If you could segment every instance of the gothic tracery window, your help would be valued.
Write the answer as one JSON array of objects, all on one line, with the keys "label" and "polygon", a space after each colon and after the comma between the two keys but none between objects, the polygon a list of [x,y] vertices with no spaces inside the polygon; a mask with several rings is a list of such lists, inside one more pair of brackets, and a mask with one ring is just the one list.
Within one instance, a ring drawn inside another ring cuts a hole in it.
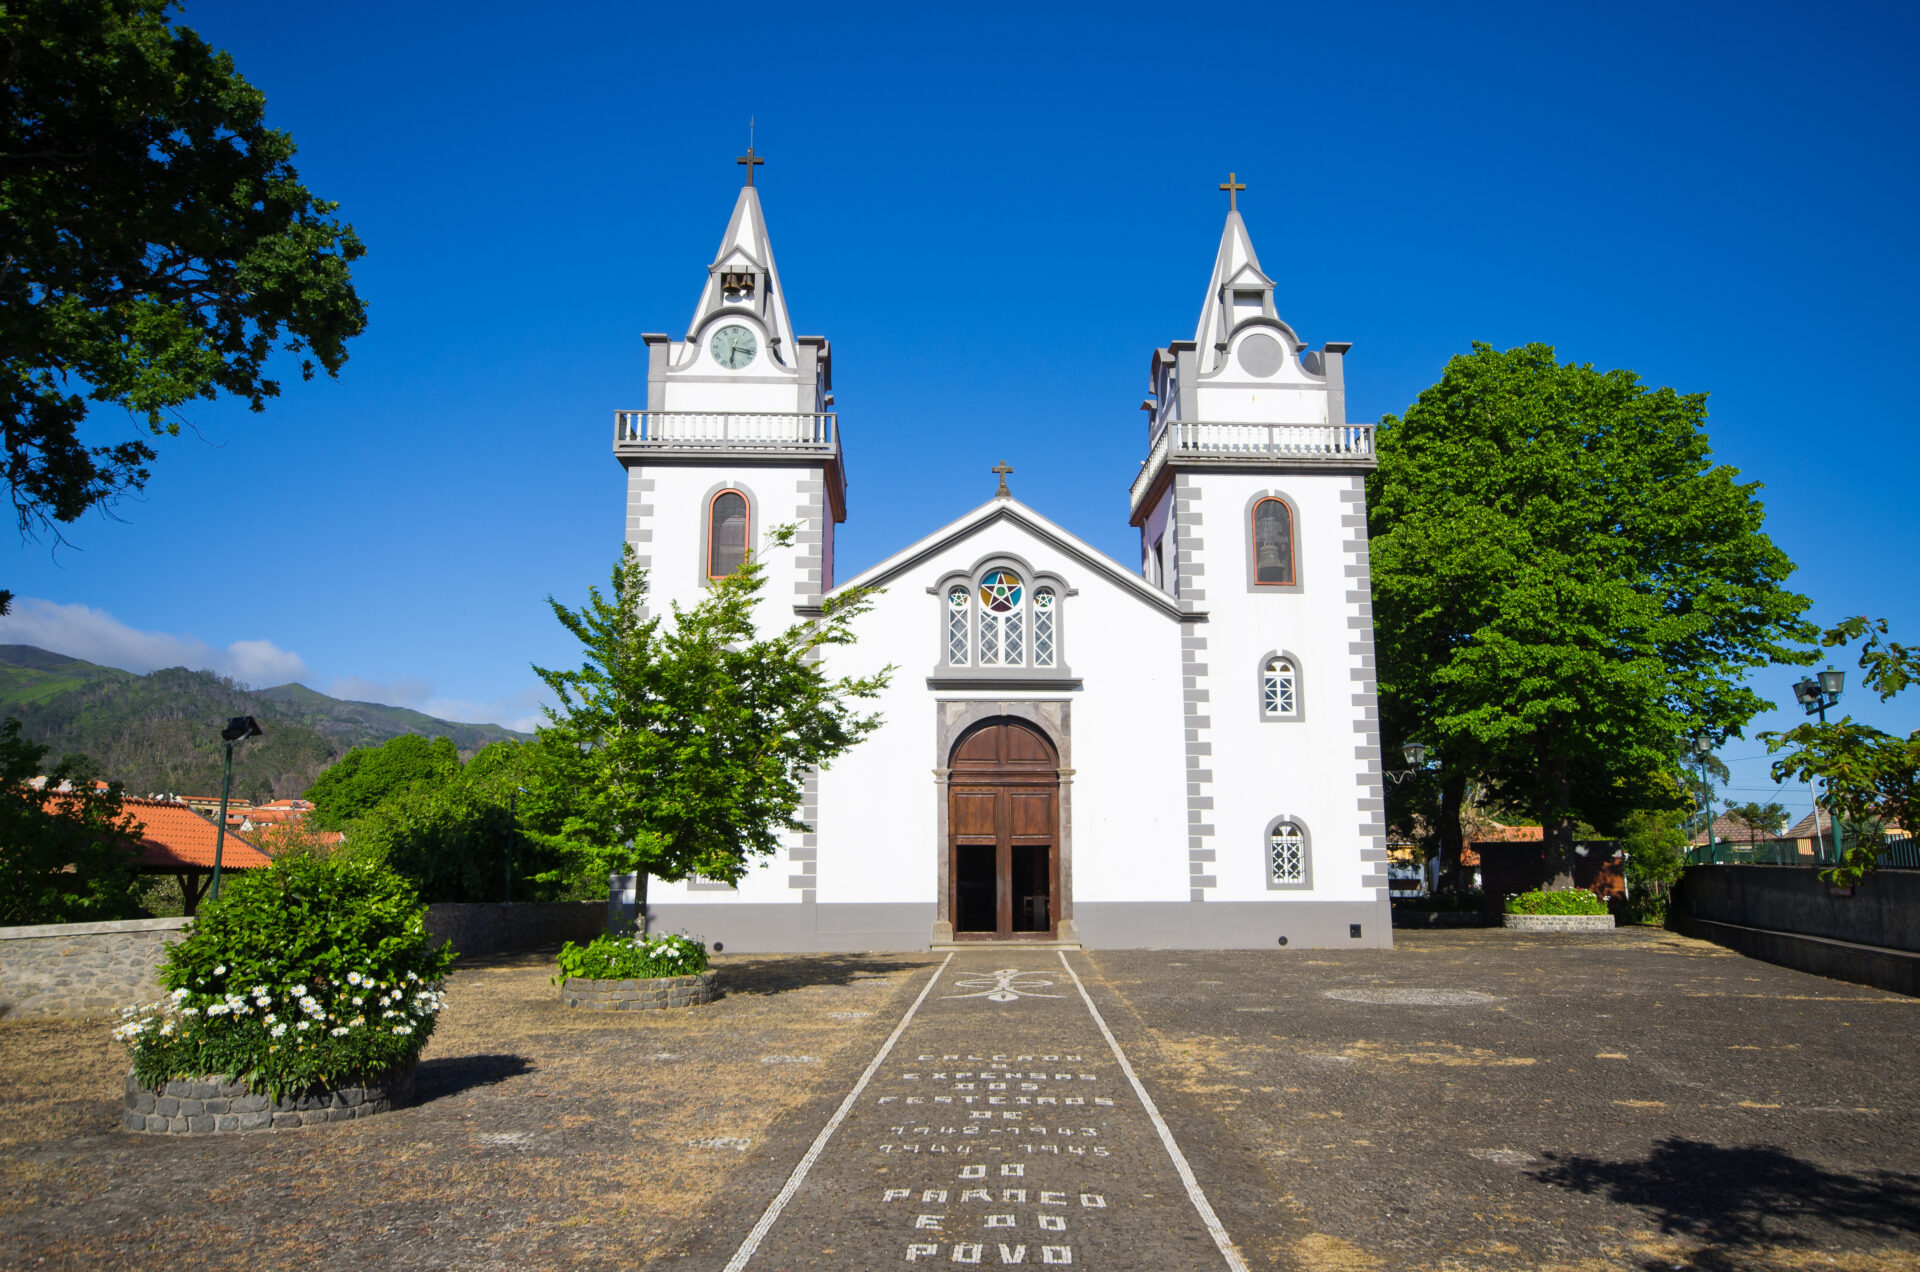
[{"label": "gothic tracery window", "polygon": [[954,584],[945,591],[944,623],[945,663],[950,666],[977,666],[981,668],[1054,668],[1060,664],[1061,631],[1058,592],[1053,586],[1032,587],[1014,569],[995,567],[986,571],[975,585]]},{"label": "gothic tracery window", "polygon": [[1279,498],[1262,498],[1255,506],[1252,515],[1252,545],[1254,557],[1254,581],[1256,585],[1292,585],[1295,580],[1293,513],[1287,503]]}]

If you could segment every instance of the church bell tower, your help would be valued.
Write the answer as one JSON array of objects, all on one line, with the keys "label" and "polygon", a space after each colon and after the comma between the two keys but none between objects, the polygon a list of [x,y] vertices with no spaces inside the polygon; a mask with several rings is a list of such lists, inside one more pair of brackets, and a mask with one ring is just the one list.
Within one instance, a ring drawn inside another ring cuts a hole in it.
[{"label": "church bell tower", "polygon": [[628,477],[626,538],[651,573],[650,608],[659,613],[670,599],[690,607],[712,579],[730,574],[748,552],[763,549],[768,526],[797,524],[796,551],[771,555],[765,603],[776,607],[763,624],[791,622],[792,608],[814,606],[833,585],[833,526],[845,520],[845,479],[832,394],[830,345],[824,337],[794,335],[753,173],[764,160],[750,150],[738,160],[747,174],[682,341],[657,332],[643,334],[647,365],[645,408],[616,411],[614,450]]}]

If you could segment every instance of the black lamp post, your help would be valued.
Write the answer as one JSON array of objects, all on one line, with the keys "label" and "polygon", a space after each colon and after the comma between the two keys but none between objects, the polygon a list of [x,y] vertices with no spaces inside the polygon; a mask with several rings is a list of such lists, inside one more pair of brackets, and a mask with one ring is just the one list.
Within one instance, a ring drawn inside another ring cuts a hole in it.
[{"label": "black lamp post", "polygon": [[221,734],[225,747],[225,766],[219,818],[217,828],[215,860],[211,888],[211,900],[218,901],[220,890],[224,839],[226,828],[234,748],[248,738],[263,736],[263,731],[252,716],[231,717]]},{"label": "black lamp post", "polygon": [[[1843,694],[1845,671],[1827,667],[1814,676],[1803,679],[1792,686],[1795,696],[1807,715],[1818,715],[1821,725],[1825,725],[1825,711],[1836,704]],[[1842,860],[1842,832],[1837,804],[1831,797],[1831,779],[1829,779],[1830,815],[1834,860],[1836,864]],[[1818,820],[1816,807],[1815,820],[1816,837],[1818,833]]]}]

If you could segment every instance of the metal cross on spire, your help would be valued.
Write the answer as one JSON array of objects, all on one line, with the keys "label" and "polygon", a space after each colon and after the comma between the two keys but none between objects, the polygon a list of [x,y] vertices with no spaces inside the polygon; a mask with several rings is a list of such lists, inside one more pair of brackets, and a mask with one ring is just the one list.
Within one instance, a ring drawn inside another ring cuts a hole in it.
[{"label": "metal cross on spire", "polygon": [[764,158],[755,155],[752,138],[754,121],[750,117],[750,137],[747,155],[736,158],[736,164],[746,166],[745,185],[750,187],[754,185],[754,168],[765,163]]},{"label": "metal cross on spire", "polygon": [[1006,480],[1006,475],[1011,473],[1015,470],[1008,465],[1003,461],[990,470],[999,475],[999,484],[995,498],[1010,497],[1011,493]]},{"label": "metal cross on spire", "polygon": [[1237,182],[1236,173],[1230,172],[1228,182],[1219,185],[1219,189],[1229,193],[1230,205],[1230,212],[1237,211],[1237,193],[1243,191],[1247,188],[1245,184]]}]

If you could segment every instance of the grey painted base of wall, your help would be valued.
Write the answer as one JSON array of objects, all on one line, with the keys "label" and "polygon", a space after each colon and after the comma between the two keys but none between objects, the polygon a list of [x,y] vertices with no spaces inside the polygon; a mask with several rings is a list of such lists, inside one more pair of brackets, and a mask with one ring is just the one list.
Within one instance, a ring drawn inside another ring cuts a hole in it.
[{"label": "grey painted base of wall", "polygon": [[[1387,900],[1374,902],[1204,902],[1076,903],[1073,914],[1081,945],[1088,949],[1164,948],[1175,949],[1277,948],[1285,936],[1287,948],[1391,948],[1393,926]],[[931,903],[864,904],[667,904],[648,906],[650,932],[683,932],[729,953],[887,951],[917,951],[929,948],[937,907]],[[1360,937],[1350,934],[1354,924],[1361,925]]]},{"label": "grey painted base of wall", "polygon": [[761,904],[739,903],[687,904],[648,904],[648,932],[681,932],[727,953],[908,951],[927,949],[937,906],[931,902],[882,904]]},{"label": "grey painted base of wall", "polygon": [[[1338,901],[1077,903],[1074,910],[1083,946],[1090,949],[1278,949],[1284,936],[1286,948],[1392,948],[1391,904],[1384,898],[1377,901]],[[1361,936],[1352,936],[1352,925],[1360,925]]]},{"label": "grey painted base of wall", "polygon": [[1684,935],[1717,943],[1747,956],[1809,973],[1913,996],[1920,996],[1920,954],[1908,951],[1853,943],[1823,937],[1742,926],[1678,914],[1673,926]]}]

